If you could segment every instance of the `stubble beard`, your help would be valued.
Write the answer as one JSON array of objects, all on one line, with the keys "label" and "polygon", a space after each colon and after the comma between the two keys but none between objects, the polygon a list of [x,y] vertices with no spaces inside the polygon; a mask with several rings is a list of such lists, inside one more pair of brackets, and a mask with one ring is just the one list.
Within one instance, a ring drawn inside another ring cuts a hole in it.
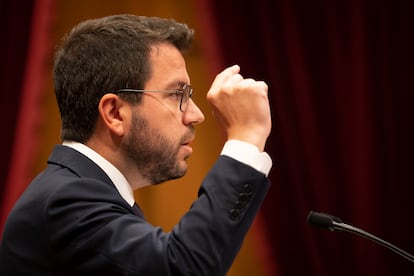
[{"label": "stubble beard", "polygon": [[154,185],[162,183],[166,181],[182,177],[187,172],[187,167],[180,166],[177,157],[182,143],[191,135],[193,135],[194,130],[191,127],[188,134],[183,137],[179,144],[175,144],[162,135],[155,129],[151,129],[145,119],[141,118],[134,114],[132,124],[131,130],[125,144],[122,145],[122,148],[125,152],[130,160],[135,163],[135,165],[142,177]]}]

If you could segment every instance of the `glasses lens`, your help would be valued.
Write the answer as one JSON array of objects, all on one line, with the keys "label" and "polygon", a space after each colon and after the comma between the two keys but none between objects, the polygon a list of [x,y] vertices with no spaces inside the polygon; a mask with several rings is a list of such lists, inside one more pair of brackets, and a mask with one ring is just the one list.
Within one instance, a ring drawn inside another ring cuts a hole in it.
[{"label": "glasses lens", "polygon": [[181,94],[180,109],[183,113],[186,110],[189,102],[189,100],[192,96],[193,92],[193,90],[192,86],[188,85],[185,84],[182,89],[183,93]]}]

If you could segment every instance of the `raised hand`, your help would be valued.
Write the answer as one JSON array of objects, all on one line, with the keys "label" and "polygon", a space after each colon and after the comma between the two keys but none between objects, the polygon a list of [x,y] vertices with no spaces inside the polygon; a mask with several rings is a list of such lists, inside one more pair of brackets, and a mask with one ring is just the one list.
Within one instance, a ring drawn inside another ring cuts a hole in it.
[{"label": "raised hand", "polygon": [[227,68],[217,75],[207,95],[208,100],[212,106],[214,116],[219,124],[223,128],[228,140],[235,139],[251,143],[257,146],[260,151],[263,151],[267,139],[271,130],[271,119],[269,102],[268,97],[268,87],[265,82],[243,77],[240,73],[240,68],[237,64]]}]

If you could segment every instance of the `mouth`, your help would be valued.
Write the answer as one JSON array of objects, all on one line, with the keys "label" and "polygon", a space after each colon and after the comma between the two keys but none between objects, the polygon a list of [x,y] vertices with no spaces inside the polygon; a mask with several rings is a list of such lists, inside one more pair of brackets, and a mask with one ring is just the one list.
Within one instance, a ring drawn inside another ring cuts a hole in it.
[{"label": "mouth", "polygon": [[193,140],[188,140],[190,141],[187,141],[181,144],[181,147],[185,149],[188,153],[189,154],[191,154],[193,152],[192,145],[191,145]]},{"label": "mouth", "polygon": [[185,159],[187,159],[192,153],[193,152],[192,145],[191,145],[194,140],[194,136],[190,137],[192,138],[188,138],[184,140],[185,141],[181,143],[181,146],[185,153],[186,157]]},{"label": "mouth", "polygon": [[194,129],[192,128],[186,133],[187,134],[183,136],[182,139],[181,145],[186,146],[191,146],[191,145],[193,142],[195,138],[195,136]]},{"label": "mouth", "polygon": [[184,146],[191,146],[192,142],[193,144],[194,138],[190,138],[192,139],[187,140],[181,144]]},{"label": "mouth", "polygon": [[182,137],[181,143],[181,147],[186,153],[186,155],[187,157],[191,155],[193,151],[192,146],[192,144],[195,138],[195,135],[194,128],[190,128],[188,132]]}]

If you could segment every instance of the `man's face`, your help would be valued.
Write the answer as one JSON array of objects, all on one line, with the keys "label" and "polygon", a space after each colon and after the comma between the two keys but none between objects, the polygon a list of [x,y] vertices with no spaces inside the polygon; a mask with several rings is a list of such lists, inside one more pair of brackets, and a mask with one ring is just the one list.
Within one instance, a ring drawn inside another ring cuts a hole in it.
[{"label": "man's face", "polygon": [[[200,123],[204,120],[203,114],[191,99],[186,110],[182,113],[179,108],[180,98],[173,93],[166,93],[150,92],[144,94],[139,105],[132,107],[132,116],[130,128],[122,147],[130,159],[136,166],[142,176],[153,184],[157,184],[165,181],[183,176],[186,172],[188,166],[186,160],[192,153],[191,143],[194,138],[194,125]],[[150,56],[151,68],[152,68],[151,77],[144,87],[145,90],[174,90],[181,89],[184,84],[189,84],[189,78],[186,68],[184,59],[179,51],[173,46],[169,44],[160,44],[152,49]]]}]

